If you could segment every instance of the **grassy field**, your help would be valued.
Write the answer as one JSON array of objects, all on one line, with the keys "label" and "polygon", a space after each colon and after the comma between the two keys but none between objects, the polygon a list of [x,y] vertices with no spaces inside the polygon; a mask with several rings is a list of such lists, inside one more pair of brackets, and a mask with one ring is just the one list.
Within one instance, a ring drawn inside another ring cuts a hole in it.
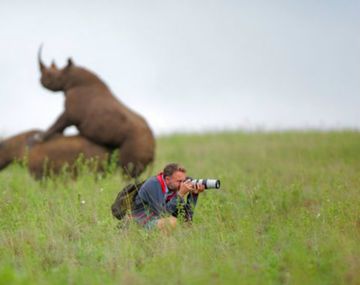
[{"label": "grassy field", "polygon": [[134,224],[120,229],[116,220],[112,218],[110,207],[117,193],[126,183],[118,172],[102,177],[92,175],[85,170],[76,182],[63,177],[53,180],[38,182],[32,179],[21,165],[13,165],[0,173],[0,284],[228,284],[360,284],[360,132],[342,132],[227,133],[196,135],[175,135],[157,138],[157,158],[151,174],[158,172],[166,163],[174,161],[183,163],[192,177],[221,179],[222,187],[221,191],[209,190],[200,197],[192,226],[180,225],[171,235],[165,236],[156,231],[145,231]]}]

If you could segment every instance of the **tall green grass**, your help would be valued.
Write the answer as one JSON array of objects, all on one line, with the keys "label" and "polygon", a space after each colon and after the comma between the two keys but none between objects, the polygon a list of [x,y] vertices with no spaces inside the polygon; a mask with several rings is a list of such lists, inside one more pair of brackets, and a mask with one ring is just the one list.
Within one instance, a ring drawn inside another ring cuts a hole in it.
[{"label": "tall green grass", "polygon": [[200,196],[192,226],[182,224],[170,235],[163,235],[156,231],[146,231],[133,224],[122,228],[111,214],[110,207],[119,190],[128,183],[120,174],[112,169],[104,176],[92,174],[84,167],[77,180],[72,180],[67,175],[39,182],[34,180],[20,164],[15,164],[0,173],[0,284],[359,284],[360,276],[360,133],[348,132],[226,133],[195,135],[173,135],[158,138],[156,158],[151,174],[156,174],[166,163],[175,161],[182,163],[194,178],[221,178],[221,191],[210,190]]}]

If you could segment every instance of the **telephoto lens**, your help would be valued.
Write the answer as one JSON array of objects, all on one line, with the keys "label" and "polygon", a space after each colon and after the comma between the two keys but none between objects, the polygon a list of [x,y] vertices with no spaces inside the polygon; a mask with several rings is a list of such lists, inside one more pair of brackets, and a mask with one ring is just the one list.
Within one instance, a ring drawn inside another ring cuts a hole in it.
[{"label": "telephoto lens", "polygon": [[205,189],[219,189],[220,187],[220,180],[216,179],[193,179],[191,180],[192,184],[201,184],[205,186]]}]

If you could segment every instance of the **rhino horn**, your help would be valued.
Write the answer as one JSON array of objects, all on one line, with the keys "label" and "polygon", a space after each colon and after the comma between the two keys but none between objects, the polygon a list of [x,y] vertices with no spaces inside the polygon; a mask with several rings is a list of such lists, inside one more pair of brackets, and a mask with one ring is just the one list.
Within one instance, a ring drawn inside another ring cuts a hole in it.
[{"label": "rhino horn", "polygon": [[41,59],[41,55],[43,44],[41,44],[39,48],[38,55],[38,60],[41,73],[42,72],[43,72],[46,68]]}]

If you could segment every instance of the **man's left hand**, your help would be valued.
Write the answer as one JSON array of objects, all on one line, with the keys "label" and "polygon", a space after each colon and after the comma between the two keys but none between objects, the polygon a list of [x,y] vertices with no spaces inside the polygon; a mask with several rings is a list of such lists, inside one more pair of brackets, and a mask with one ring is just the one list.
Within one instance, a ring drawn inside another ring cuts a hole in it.
[{"label": "man's left hand", "polygon": [[204,185],[200,183],[196,184],[192,186],[192,190],[191,192],[195,194],[198,194],[204,191],[205,189],[205,185]]}]

